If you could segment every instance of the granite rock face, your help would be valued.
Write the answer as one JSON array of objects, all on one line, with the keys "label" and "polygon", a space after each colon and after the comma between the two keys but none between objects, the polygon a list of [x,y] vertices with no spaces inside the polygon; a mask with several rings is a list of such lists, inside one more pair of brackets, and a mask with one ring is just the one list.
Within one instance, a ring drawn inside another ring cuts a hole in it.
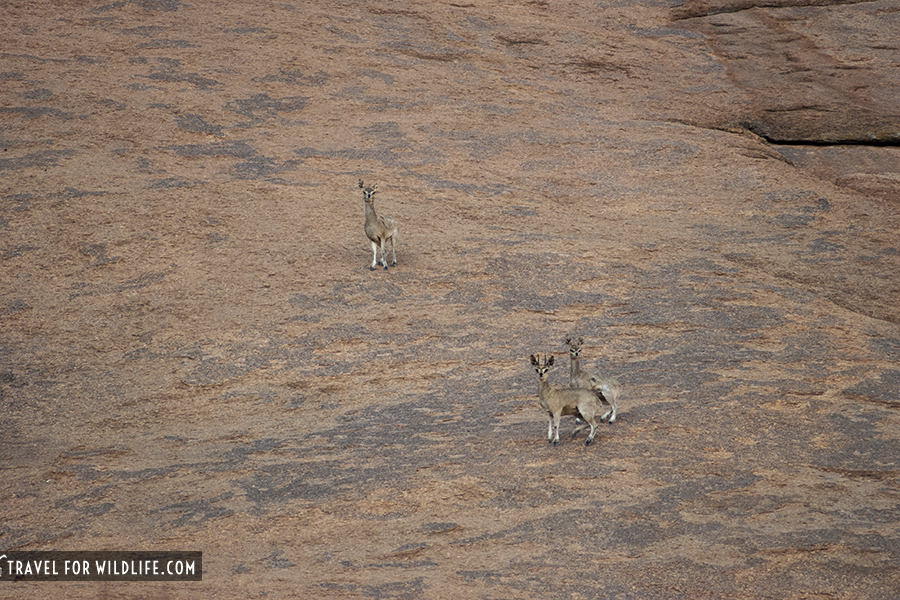
[{"label": "granite rock face", "polygon": [[[454,1],[136,2],[17,4],[6,7],[0,41],[0,392],[2,549],[203,550],[203,584],[15,584],[18,597],[587,598],[894,598],[900,586],[900,303],[900,217],[898,213],[896,2],[830,3]],[[583,366],[616,375],[625,387],[618,419],[585,448],[583,434],[550,447],[529,354],[556,355],[552,384],[568,382],[565,336],[584,336]],[[399,220],[398,266],[371,271],[359,178],[379,185],[375,209]]]},{"label": "granite rock face", "polygon": [[[896,59],[900,46],[895,33],[900,25],[900,7],[892,1],[872,2],[777,0],[769,2],[703,1],[676,6],[671,13],[677,24],[704,35],[745,102],[733,106],[719,106],[714,115],[700,119],[708,126],[750,131],[777,145],[778,151],[798,167],[847,188],[893,203],[900,199],[900,65]],[[726,95],[734,99],[733,90]]]},{"label": "granite rock face", "polygon": [[727,67],[729,78],[748,95],[752,103],[747,114],[738,118],[742,126],[771,141],[781,143],[889,145],[900,145],[900,67],[896,59],[900,44],[894,34],[900,26],[900,9],[891,1],[852,3],[805,3],[788,1],[753,6],[750,2],[711,2],[687,3],[674,14],[688,19],[688,27],[707,36],[713,49]]}]

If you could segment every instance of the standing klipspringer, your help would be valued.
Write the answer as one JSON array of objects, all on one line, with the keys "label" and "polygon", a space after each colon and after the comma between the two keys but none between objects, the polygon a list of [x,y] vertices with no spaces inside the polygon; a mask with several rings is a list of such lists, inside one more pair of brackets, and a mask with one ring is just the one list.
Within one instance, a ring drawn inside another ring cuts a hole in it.
[{"label": "standing klipspringer", "polygon": [[363,190],[365,206],[365,232],[372,245],[373,261],[369,270],[374,270],[377,264],[377,251],[380,245],[381,253],[381,263],[387,271],[388,267],[385,257],[385,242],[390,239],[393,256],[392,267],[397,265],[395,242],[398,235],[398,222],[393,218],[386,215],[377,215],[374,208],[374,196],[377,190],[377,183],[369,187],[365,186],[361,178],[358,185]]},{"label": "standing klipspringer", "polygon": [[591,389],[599,393],[603,403],[612,406],[600,419],[601,422],[608,417],[608,423],[612,424],[616,420],[618,408],[618,399],[622,392],[622,386],[616,378],[603,375],[599,373],[582,370],[580,366],[579,354],[584,341],[582,336],[576,343],[568,336],[565,341],[570,357],[570,387]]},{"label": "standing klipspringer", "polygon": [[577,425],[572,437],[585,428],[590,427],[590,433],[584,445],[589,445],[594,439],[597,427],[595,417],[602,409],[601,398],[594,390],[569,387],[552,387],[547,380],[549,368],[554,364],[554,357],[550,356],[542,362],[534,355],[530,355],[530,361],[539,378],[539,395],[541,407],[548,413],[548,441],[554,445],[559,444],[559,428],[561,416],[574,416],[585,422]]}]

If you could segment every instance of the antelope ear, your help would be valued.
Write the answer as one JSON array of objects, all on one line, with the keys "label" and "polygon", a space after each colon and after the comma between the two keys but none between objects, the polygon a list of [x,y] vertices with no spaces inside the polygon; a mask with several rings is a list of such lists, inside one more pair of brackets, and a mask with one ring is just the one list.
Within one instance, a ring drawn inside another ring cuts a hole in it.
[{"label": "antelope ear", "polygon": [[583,343],[584,339],[583,335],[582,337],[579,338],[579,345],[581,345]]},{"label": "antelope ear", "polygon": [[552,366],[554,363],[554,357],[551,355],[548,360],[547,363],[548,366]]},{"label": "antelope ear", "polygon": [[364,188],[364,184],[362,179],[359,179],[359,186],[360,188]]},{"label": "antelope ear", "polygon": [[531,355],[530,357],[530,361],[533,366],[537,366],[538,364],[538,362],[534,355]]},{"label": "antelope ear", "polygon": [[571,338],[567,336],[565,340],[565,344],[567,345],[571,345]]},{"label": "antelope ear", "polygon": [[371,188],[373,192],[377,191],[378,185],[378,183],[375,183]]}]

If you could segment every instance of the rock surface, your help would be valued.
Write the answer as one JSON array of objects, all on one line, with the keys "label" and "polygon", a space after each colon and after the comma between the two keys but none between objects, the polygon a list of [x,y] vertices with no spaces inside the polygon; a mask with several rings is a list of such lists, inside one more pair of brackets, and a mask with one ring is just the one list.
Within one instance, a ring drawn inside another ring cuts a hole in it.
[{"label": "rock surface", "polygon": [[[749,1],[736,3],[724,2],[708,7],[713,14],[683,22],[690,28],[706,35],[713,49],[727,67],[729,78],[748,95],[752,107],[744,114],[740,110],[732,117],[748,129],[773,142],[819,144],[900,144],[900,64],[896,60],[900,43],[890,32],[900,29],[900,7],[893,1],[868,2],[824,9],[788,0],[789,8],[744,10]],[[682,10],[684,16],[699,14],[689,2]]]},{"label": "rock surface", "polygon": [[[900,585],[900,306],[897,125],[896,2],[782,4],[534,1],[189,3],[178,0],[129,0],[102,5],[82,2],[10,5],[0,37],[0,254],[0,388],[2,549],[203,550],[203,583],[11,584],[19,598],[261,598],[893,598]],[[585,448],[582,437],[549,447],[529,355],[555,353],[554,383],[567,382],[566,335],[585,335],[585,364],[615,375],[627,386],[618,421]],[[400,220],[397,268],[371,271],[358,179],[380,183],[375,208]]]}]

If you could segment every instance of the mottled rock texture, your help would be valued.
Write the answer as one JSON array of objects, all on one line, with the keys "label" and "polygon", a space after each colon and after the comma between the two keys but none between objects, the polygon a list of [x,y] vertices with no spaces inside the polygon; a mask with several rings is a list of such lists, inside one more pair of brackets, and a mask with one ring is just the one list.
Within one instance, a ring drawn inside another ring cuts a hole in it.
[{"label": "mottled rock texture", "polygon": [[[900,273],[897,37],[900,3],[840,2],[334,1],[125,0],[116,2],[22,2],[5,5],[0,42],[0,455],[2,461],[0,549],[203,550],[203,583],[4,583],[17,598],[373,598],[894,599],[900,584]],[[585,336],[584,366],[615,374],[626,387],[618,419],[585,448],[583,435],[549,446],[529,354],[555,354],[552,383],[567,382],[566,335]],[[380,184],[375,207],[400,221],[397,268],[371,271],[359,178]]]}]

